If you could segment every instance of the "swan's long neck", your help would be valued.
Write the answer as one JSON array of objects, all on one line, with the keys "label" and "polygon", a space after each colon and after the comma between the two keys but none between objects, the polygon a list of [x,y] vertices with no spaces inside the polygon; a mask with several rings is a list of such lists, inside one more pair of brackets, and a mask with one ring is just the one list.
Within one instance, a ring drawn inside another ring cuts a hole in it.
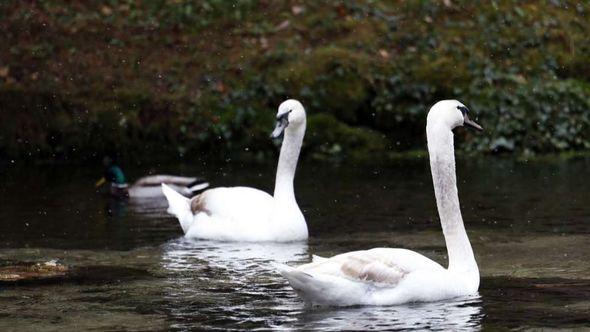
[{"label": "swan's long neck", "polygon": [[287,127],[285,131],[279,158],[276,176],[274,194],[274,198],[278,201],[291,203],[296,202],[295,199],[293,183],[301,147],[306,127],[305,122],[295,127]]},{"label": "swan's long neck", "polygon": [[479,273],[472,249],[465,229],[460,209],[456,179],[453,134],[451,130],[444,125],[428,124],[427,129],[428,148],[430,157],[430,163],[437,205],[443,231],[448,252],[449,262],[449,270],[467,273],[476,274],[479,281]]}]

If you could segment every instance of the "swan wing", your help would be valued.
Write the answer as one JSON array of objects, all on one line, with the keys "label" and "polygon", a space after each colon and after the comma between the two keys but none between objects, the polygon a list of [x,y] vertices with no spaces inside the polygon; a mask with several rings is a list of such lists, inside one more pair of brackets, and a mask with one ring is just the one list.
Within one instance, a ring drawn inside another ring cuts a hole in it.
[{"label": "swan wing", "polygon": [[350,255],[341,265],[341,275],[348,278],[356,281],[360,281],[378,284],[386,284],[389,286],[396,285],[409,271],[404,270],[394,263],[372,257],[367,257],[363,255]]},{"label": "swan wing", "polygon": [[328,258],[323,257],[318,255],[312,255],[312,262],[316,262],[315,263],[324,261],[328,259]]},{"label": "swan wing", "polygon": [[273,208],[273,197],[265,192],[254,188],[246,187],[221,187],[210,189],[194,197],[191,201],[191,209],[194,215],[203,212],[212,217],[230,220],[234,219],[263,218],[268,218]]},{"label": "swan wing", "polygon": [[434,272],[445,271],[442,266],[420,254],[409,250],[401,249],[376,248],[370,250],[349,252],[300,266],[296,268],[280,268],[279,272],[285,277],[302,298],[313,303],[324,304],[349,305],[356,304],[370,304],[374,299],[371,294],[378,290],[393,290],[410,274],[418,270],[425,270]]},{"label": "swan wing", "polygon": [[397,283],[403,275],[419,269],[443,269],[441,265],[422,255],[413,251],[405,249],[376,248],[368,250],[355,251],[334,256],[330,258],[315,260],[311,263],[300,266],[298,269],[312,273],[321,273],[361,281],[367,281]]}]

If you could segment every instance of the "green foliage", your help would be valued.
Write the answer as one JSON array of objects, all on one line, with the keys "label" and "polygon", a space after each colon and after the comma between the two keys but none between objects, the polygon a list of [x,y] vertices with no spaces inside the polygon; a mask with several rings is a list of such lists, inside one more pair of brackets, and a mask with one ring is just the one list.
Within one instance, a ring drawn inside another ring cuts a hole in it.
[{"label": "green foliage", "polygon": [[275,80],[282,82],[287,82],[285,89],[295,95],[303,97],[309,100],[308,107],[315,109],[332,113],[348,122],[353,123],[357,122],[356,113],[368,99],[369,87],[367,80],[363,77],[367,70],[368,60],[362,55],[354,54],[345,49],[334,47],[325,47],[316,49],[300,58],[293,61],[277,71]]},{"label": "green foliage", "polygon": [[488,88],[473,93],[474,104],[482,109],[481,116],[491,128],[491,134],[484,139],[473,142],[472,148],[480,150],[505,151],[520,151],[527,154],[542,152],[555,152],[567,150],[586,149],[590,148],[590,133],[587,129],[590,125],[590,84],[576,80],[563,80],[561,81],[536,81],[517,86],[513,91],[505,91]]},{"label": "green foliage", "polygon": [[384,153],[389,145],[384,135],[367,128],[359,127],[351,127],[337,120],[332,114],[320,113],[309,117],[305,143],[306,149],[313,151],[313,156],[318,159],[325,160],[340,161],[346,158],[357,160],[369,160],[384,159],[384,156],[378,157],[379,153]]},{"label": "green foliage", "polygon": [[590,149],[590,74],[589,3],[558,1],[539,2],[505,1],[382,2],[369,0],[293,3],[251,0],[234,2],[218,0],[192,1],[185,0],[72,2],[67,6],[55,0],[32,2],[8,1],[0,4],[0,37],[6,47],[0,51],[0,152],[1,156],[94,157],[115,150],[125,155],[167,158],[180,155],[197,156],[207,153],[222,157],[255,150],[258,156],[270,155],[276,149],[268,138],[278,104],[286,98],[298,98],[305,106],[310,120],[304,153],[315,158],[332,160],[357,159],[424,149],[424,129],[427,110],[436,100],[454,98],[466,103],[487,130],[481,135],[459,130],[464,149],[482,153],[511,152],[522,155]]}]

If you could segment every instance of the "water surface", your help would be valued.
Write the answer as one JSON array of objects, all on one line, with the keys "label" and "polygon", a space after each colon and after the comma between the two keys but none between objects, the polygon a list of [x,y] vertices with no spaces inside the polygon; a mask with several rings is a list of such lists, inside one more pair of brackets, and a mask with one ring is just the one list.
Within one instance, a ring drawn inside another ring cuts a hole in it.
[{"label": "water surface", "polygon": [[[96,192],[92,185],[102,170],[90,167],[6,167],[0,177],[0,260],[41,261],[56,259],[81,271],[76,277],[55,282],[3,286],[0,290],[0,330],[58,330],[89,329],[124,330],[257,329],[378,330],[425,329],[475,331],[484,328],[590,328],[590,186],[586,185],[590,161],[584,159],[530,163],[494,158],[458,161],[460,199],[467,228],[481,271],[482,279],[479,296],[436,303],[386,307],[312,308],[305,306],[272,267],[273,262],[296,264],[310,261],[312,254],[328,256],[346,251],[376,247],[403,247],[418,251],[446,265],[446,251],[437,217],[427,160],[403,161],[384,166],[349,166],[331,167],[307,163],[300,165],[296,181],[297,197],[308,221],[311,237],[307,243],[271,244],[227,243],[184,239],[177,221],[165,213],[166,203],[161,200],[119,202]],[[156,167],[159,172],[206,175],[215,185],[251,185],[270,191],[274,180],[274,166],[229,164],[220,166],[189,165]],[[130,179],[149,172],[150,167],[137,166],[126,170]]]}]

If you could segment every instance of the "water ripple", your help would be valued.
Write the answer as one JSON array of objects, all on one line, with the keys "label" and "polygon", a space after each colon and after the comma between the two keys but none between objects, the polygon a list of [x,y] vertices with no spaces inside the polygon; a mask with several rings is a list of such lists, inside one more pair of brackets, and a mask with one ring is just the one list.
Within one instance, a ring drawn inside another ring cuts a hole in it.
[{"label": "water ripple", "polygon": [[455,300],[451,302],[388,307],[318,308],[305,306],[290,288],[284,279],[273,270],[272,263],[301,263],[309,261],[308,246],[303,243],[275,244],[227,243],[178,239],[164,245],[161,263],[166,279],[163,291],[165,304],[176,329],[202,328],[277,329],[285,330],[298,329],[318,329],[326,331],[347,330],[360,330],[423,329],[469,331],[478,330],[482,320],[480,297]]}]

